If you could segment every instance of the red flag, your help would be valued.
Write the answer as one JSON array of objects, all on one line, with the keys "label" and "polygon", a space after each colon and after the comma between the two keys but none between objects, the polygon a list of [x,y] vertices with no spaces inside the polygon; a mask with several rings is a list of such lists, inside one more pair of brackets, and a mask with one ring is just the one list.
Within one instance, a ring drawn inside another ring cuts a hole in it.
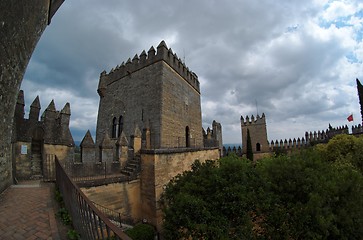
[{"label": "red flag", "polygon": [[353,121],[353,114],[352,114],[348,116],[347,119],[349,122]]}]

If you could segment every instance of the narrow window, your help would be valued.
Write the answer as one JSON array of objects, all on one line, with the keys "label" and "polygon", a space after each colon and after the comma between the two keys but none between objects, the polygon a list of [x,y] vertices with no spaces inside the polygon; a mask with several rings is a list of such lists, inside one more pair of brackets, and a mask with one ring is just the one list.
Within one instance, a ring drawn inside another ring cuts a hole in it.
[{"label": "narrow window", "polygon": [[261,151],[261,147],[260,143],[256,143],[256,149],[257,153],[259,151]]},{"label": "narrow window", "polygon": [[186,146],[187,148],[190,147],[190,133],[188,125],[185,129],[185,134],[186,142]]},{"label": "narrow window", "polygon": [[112,136],[111,134],[112,138],[116,138],[117,136],[116,137],[117,129],[117,121],[116,117],[113,118],[112,127]]}]

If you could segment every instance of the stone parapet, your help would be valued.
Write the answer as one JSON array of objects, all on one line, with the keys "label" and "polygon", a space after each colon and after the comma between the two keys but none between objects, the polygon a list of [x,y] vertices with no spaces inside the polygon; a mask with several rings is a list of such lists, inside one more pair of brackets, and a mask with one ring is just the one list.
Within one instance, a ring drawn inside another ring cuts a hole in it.
[{"label": "stone parapet", "polygon": [[200,94],[200,84],[197,75],[193,72],[189,70],[178,56],[170,49],[168,49],[164,41],[162,41],[157,48],[157,52],[152,46],[148,52],[148,55],[144,50],[139,56],[136,54],[133,59],[129,58],[126,63],[122,62],[121,65],[115,67],[108,73],[105,71],[101,73],[99,85],[98,90],[99,94],[101,95],[103,89],[112,83],[121,79],[148,66],[160,61],[164,61],[187,82]]}]

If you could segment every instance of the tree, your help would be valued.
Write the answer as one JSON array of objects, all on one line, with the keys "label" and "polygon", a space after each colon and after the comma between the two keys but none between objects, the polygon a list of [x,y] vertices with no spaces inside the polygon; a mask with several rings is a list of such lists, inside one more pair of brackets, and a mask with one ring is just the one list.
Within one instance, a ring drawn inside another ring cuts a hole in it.
[{"label": "tree", "polygon": [[[360,239],[363,233],[363,174],[350,164],[339,164],[321,158],[321,149],[314,148],[289,157],[285,155],[262,159],[255,164],[247,159],[239,159],[236,155],[231,155],[218,161],[194,162],[191,171],[187,171],[173,179],[167,186],[162,198],[165,217],[164,226],[164,238],[169,239],[337,239]],[[355,152],[353,147],[350,152]]]},{"label": "tree", "polygon": [[321,159],[329,162],[341,165],[348,165],[352,166],[358,170],[363,174],[363,136],[356,137],[351,135],[343,134],[339,134],[331,139],[327,144],[318,144],[315,149],[320,155]]},{"label": "tree", "polygon": [[269,236],[273,239],[359,239],[363,234],[363,190],[363,176],[352,167],[345,165],[337,165],[324,161],[319,158],[319,154],[315,151],[306,151],[301,154],[291,157],[285,156],[281,156],[274,159],[265,159],[257,163],[256,167],[259,175],[266,184],[266,202],[262,202],[258,203],[263,219],[261,226],[264,230],[264,235]]},{"label": "tree", "polygon": [[253,160],[253,152],[251,139],[249,129],[247,129],[247,151],[246,156],[247,154],[247,159],[251,160],[252,162]]},{"label": "tree", "polygon": [[252,238],[252,223],[249,214],[254,209],[255,196],[250,185],[256,178],[254,167],[250,161],[240,159],[235,155],[231,155],[218,162],[208,161],[205,163],[195,162],[192,167],[192,171],[187,171],[173,179],[167,186],[163,196],[165,220],[164,225],[164,237],[167,239],[179,239],[192,237],[194,239],[248,239]]}]

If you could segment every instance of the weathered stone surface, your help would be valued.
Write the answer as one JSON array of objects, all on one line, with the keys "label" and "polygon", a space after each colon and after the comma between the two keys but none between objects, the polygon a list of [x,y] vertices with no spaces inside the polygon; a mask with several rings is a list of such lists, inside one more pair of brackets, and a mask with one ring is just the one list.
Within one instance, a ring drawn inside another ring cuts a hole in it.
[{"label": "weathered stone surface", "polygon": [[[122,131],[129,137],[134,134],[135,126],[139,126],[141,129],[150,128],[150,148],[189,147],[199,147],[203,146],[203,138],[201,130],[202,123],[201,118],[199,83],[196,75],[187,69],[183,63],[171,51],[166,48],[166,44],[163,41],[158,47],[156,52],[154,48],[150,48],[148,55],[144,52],[140,55],[140,59],[136,56],[120,67],[113,70],[109,73],[102,72],[100,78],[99,87],[98,91],[100,95],[99,112],[97,122],[96,145],[100,145],[103,138],[107,132],[115,142],[117,139],[120,126],[119,122],[120,116],[123,120],[122,125]],[[187,135],[189,139],[187,142]]]},{"label": "weathered stone surface", "polygon": [[15,110],[13,130],[13,170],[13,177],[20,179],[26,179],[43,176],[43,171],[47,173],[44,162],[47,155],[52,155],[57,156],[59,160],[69,161],[73,160],[74,154],[74,142],[69,129],[70,111],[70,105],[67,103],[61,112],[57,111],[53,100],[39,121],[40,100],[37,96],[30,108],[29,117],[27,120],[24,115],[24,93],[20,90]]},{"label": "weathered stone surface", "polygon": [[242,116],[241,118],[242,140],[242,150],[243,154],[247,154],[247,130],[249,130],[251,138],[252,148],[254,154],[260,153],[264,153],[269,152],[269,144],[267,138],[267,133],[265,116],[263,113],[261,117],[257,115],[256,120],[252,114],[251,119],[247,116],[245,120]]},{"label": "weathered stone surface", "polygon": [[182,149],[148,150],[142,151],[141,160],[142,171],[141,174],[141,198],[142,218],[146,220],[161,230],[163,216],[161,210],[159,201],[164,188],[173,177],[187,170],[190,170],[192,165],[197,158],[202,162],[206,160],[214,160],[219,159],[220,156],[218,148],[210,149],[200,149]]},{"label": "weathered stone surface", "polygon": [[41,35],[49,22],[52,15],[47,14],[51,11],[54,14],[63,1],[53,0],[2,0],[0,3],[0,34],[1,38],[0,51],[0,130],[0,193],[12,183],[11,141],[13,120],[16,99],[25,70],[34,49]]},{"label": "weathered stone surface", "polygon": [[115,211],[121,214],[122,221],[135,222],[141,222],[140,193],[140,180],[135,180],[135,181],[119,183],[110,184],[96,187],[85,188],[81,188],[82,192],[92,201],[107,208]]}]

